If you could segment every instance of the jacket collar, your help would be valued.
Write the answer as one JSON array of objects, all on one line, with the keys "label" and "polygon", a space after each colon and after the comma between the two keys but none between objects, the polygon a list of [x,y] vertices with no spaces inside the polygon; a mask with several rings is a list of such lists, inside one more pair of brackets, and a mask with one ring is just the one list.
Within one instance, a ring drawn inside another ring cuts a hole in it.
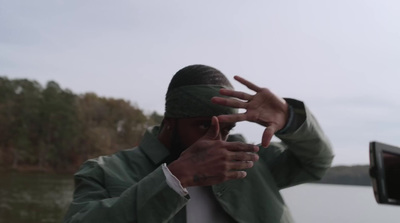
[{"label": "jacket collar", "polygon": [[169,150],[158,140],[157,136],[160,129],[159,125],[148,129],[146,131],[139,146],[139,150],[140,148],[143,153],[145,153],[148,158],[156,165],[158,165],[162,163],[170,154]]}]

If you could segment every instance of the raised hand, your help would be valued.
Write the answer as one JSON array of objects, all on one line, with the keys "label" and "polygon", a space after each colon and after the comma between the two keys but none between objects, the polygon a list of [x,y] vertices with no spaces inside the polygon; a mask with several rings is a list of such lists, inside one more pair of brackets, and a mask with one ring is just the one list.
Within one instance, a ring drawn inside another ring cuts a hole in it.
[{"label": "raised hand", "polygon": [[238,142],[227,142],[222,140],[220,135],[218,117],[212,117],[212,123],[206,134],[183,152],[178,159],[168,165],[168,167],[172,174],[179,179],[183,187],[194,186],[207,186],[221,183],[228,180],[244,178],[247,174],[244,170],[252,167],[259,157],[256,153],[259,149],[257,146]]},{"label": "raised hand", "polygon": [[238,91],[226,89],[220,89],[220,95],[230,96],[235,98],[228,98],[216,97],[212,98],[212,102],[221,105],[237,108],[241,108],[246,110],[244,113],[218,116],[219,122],[234,122],[247,121],[254,122],[266,127],[262,137],[262,146],[267,148],[274,133],[284,127],[288,118],[288,106],[285,101],[274,94],[267,88],[261,88],[241,77],[235,75],[234,79],[247,87],[251,90],[255,91],[254,95]]}]

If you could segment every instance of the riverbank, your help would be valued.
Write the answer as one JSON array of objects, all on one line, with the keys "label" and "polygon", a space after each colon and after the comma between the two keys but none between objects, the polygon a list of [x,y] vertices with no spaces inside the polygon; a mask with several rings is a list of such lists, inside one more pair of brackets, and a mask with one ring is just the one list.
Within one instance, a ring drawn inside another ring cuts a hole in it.
[{"label": "riverbank", "polygon": [[80,167],[74,167],[62,169],[56,169],[48,167],[46,168],[42,167],[25,165],[22,165],[15,168],[11,167],[4,167],[0,166],[0,172],[7,172],[26,173],[35,173],[54,174],[62,174],[71,175],[75,173],[79,168]]}]

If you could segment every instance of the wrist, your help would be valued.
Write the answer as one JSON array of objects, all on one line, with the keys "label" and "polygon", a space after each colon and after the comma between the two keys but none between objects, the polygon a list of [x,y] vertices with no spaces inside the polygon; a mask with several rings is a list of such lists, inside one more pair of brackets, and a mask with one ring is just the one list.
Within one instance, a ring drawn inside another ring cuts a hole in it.
[{"label": "wrist", "polygon": [[187,196],[188,194],[188,193],[187,189],[183,187],[180,181],[174,176],[166,165],[165,162],[163,165],[162,163],[162,167],[164,174],[165,175],[167,184],[175,191],[182,196]]},{"label": "wrist", "polygon": [[183,167],[176,161],[173,162],[167,166],[172,175],[177,178],[180,182],[181,186],[185,188],[189,186],[189,179],[188,174],[186,170],[188,168]]},{"label": "wrist", "polygon": [[282,134],[286,132],[292,124],[293,123],[294,115],[295,115],[294,112],[293,107],[286,103],[287,109],[285,116],[285,123],[281,129],[276,132],[278,134]]}]

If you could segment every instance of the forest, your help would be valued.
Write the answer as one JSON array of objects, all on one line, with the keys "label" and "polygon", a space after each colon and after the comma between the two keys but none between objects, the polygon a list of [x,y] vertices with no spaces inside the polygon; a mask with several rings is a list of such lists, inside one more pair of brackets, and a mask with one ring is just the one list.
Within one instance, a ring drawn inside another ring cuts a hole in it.
[{"label": "forest", "polygon": [[145,115],[143,111],[126,100],[100,97],[93,93],[75,94],[67,89],[62,89],[58,83],[50,80],[44,87],[36,81],[24,79],[15,79],[11,80],[6,77],[0,77],[0,168],[7,169],[26,170],[73,172],[78,168],[81,163],[89,158],[96,157],[100,155],[109,154],[122,149],[132,148],[138,144],[146,128],[161,122],[162,116],[156,113]]}]

